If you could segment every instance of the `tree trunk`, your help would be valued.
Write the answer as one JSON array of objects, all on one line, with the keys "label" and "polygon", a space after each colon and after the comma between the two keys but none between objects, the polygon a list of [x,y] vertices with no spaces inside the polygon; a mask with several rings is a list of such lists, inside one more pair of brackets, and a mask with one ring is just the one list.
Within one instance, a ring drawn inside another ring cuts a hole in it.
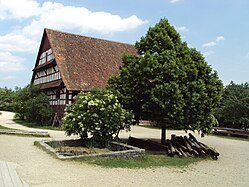
[{"label": "tree trunk", "polygon": [[166,125],[162,125],[161,128],[161,144],[165,144],[166,142]]}]

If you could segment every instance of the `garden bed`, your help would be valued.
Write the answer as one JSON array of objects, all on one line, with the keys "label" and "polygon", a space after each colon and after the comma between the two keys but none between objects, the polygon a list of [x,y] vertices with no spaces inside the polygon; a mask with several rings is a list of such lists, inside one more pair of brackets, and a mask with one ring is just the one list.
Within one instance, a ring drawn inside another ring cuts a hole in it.
[{"label": "garden bed", "polygon": [[41,141],[36,141],[35,144],[41,147],[48,152],[51,153],[60,159],[67,159],[83,157],[92,157],[96,156],[101,157],[118,157],[130,159],[144,156],[145,152],[145,150],[119,142],[110,142],[108,146],[105,148],[99,148],[92,146],[89,142],[81,140],[82,139],[76,139],[78,140],[73,140],[53,141],[49,141],[45,140]]}]

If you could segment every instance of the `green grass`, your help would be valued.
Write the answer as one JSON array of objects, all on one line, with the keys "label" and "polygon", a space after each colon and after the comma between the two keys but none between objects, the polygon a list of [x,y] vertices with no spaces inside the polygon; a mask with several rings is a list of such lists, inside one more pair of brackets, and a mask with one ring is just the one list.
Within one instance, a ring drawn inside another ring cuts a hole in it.
[{"label": "green grass", "polygon": [[6,127],[0,125],[0,129],[3,130],[14,130],[14,129]]},{"label": "green grass", "polygon": [[62,131],[64,130],[60,127],[53,127],[50,125],[41,125],[34,123],[27,122],[23,120],[16,118],[14,118],[13,121],[24,126],[32,128],[42,129],[53,130],[57,130]]},{"label": "green grass", "polygon": [[171,157],[164,155],[163,155],[146,154],[144,157],[136,159],[113,158],[107,157],[85,157],[70,159],[73,160],[83,162],[88,164],[92,164],[104,167],[113,168],[141,168],[162,167],[185,167],[191,164],[204,160],[203,158],[187,158]]}]

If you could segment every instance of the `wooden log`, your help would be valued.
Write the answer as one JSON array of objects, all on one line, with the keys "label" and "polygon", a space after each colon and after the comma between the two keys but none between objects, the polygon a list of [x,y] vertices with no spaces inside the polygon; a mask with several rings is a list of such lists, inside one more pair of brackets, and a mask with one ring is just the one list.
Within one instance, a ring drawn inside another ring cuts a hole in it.
[{"label": "wooden log", "polygon": [[196,138],[190,133],[188,134],[190,139],[192,139],[196,142],[198,142]]},{"label": "wooden log", "polygon": [[177,156],[182,157],[182,153],[180,152],[179,148],[175,147],[176,155],[179,155]]},{"label": "wooden log", "polygon": [[191,147],[198,152],[199,156],[207,156],[207,155],[203,149],[199,146],[197,142],[193,141],[192,139],[188,139],[189,143],[190,141],[192,146]]},{"label": "wooden log", "polygon": [[183,145],[189,150],[193,149],[191,147],[185,139],[185,138],[181,136],[177,139],[181,140],[179,141],[182,142]]},{"label": "wooden log", "polygon": [[196,147],[194,143],[187,138],[187,136],[184,136],[184,140],[186,141],[186,144],[190,145],[187,147],[191,146],[190,147],[189,149],[191,153],[196,156],[200,156],[200,154],[198,150],[196,150]]},{"label": "wooden log", "polygon": [[183,145],[179,140],[179,139],[175,137],[171,139],[173,145],[175,145],[177,147],[182,149],[182,150],[186,152],[187,150],[188,152],[188,148]]},{"label": "wooden log", "polygon": [[186,153],[181,149],[183,148],[178,148],[181,153],[183,157],[188,157],[187,153]]},{"label": "wooden log", "polygon": [[169,139],[168,140],[167,138],[166,143],[169,147],[171,154],[170,156],[174,156],[176,153],[176,151],[174,147]]},{"label": "wooden log", "polygon": [[205,152],[207,156],[212,156],[210,157],[216,160],[218,159],[219,153],[216,151],[212,149],[206,145],[200,142],[190,133],[189,134],[190,139],[194,141],[195,143],[196,144]]},{"label": "wooden log", "polygon": [[217,160],[219,155],[220,155],[217,151],[200,142],[199,143],[199,144],[206,148],[206,149],[208,153],[211,157],[212,159]]}]

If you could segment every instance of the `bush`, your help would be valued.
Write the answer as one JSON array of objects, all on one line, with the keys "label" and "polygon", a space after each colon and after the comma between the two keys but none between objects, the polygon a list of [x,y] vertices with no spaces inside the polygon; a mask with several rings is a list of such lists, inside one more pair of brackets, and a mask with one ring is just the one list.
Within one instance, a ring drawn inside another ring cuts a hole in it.
[{"label": "bush", "polygon": [[12,90],[5,87],[6,88],[0,88],[0,110],[9,111],[13,111],[13,101],[15,96],[15,92]]},{"label": "bush", "polygon": [[52,114],[52,110],[49,104],[49,98],[37,87],[32,85],[28,85],[27,87],[20,89],[16,91],[15,106],[15,111],[20,119],[30,122],[36,123],[39,124],[49,124],[51,119]]},{"label": "bush", "polygon": [[75,98],[75,103],[66,106],[63,122],[63,125],[67,135],[69,136],[73,134],[78,135],[83,139],[88,138],[88,134],[91,135],[93,141],[102,146],[115,137],[112,136],[118,137],[119,131],[122,129],[130,130],[130,126],[133,121],[133,114],[125,110],[122,106],[118,101],[116,96],[112,92],[105,90],[94,90],[91,92],[82,92],[78,94]]}]

